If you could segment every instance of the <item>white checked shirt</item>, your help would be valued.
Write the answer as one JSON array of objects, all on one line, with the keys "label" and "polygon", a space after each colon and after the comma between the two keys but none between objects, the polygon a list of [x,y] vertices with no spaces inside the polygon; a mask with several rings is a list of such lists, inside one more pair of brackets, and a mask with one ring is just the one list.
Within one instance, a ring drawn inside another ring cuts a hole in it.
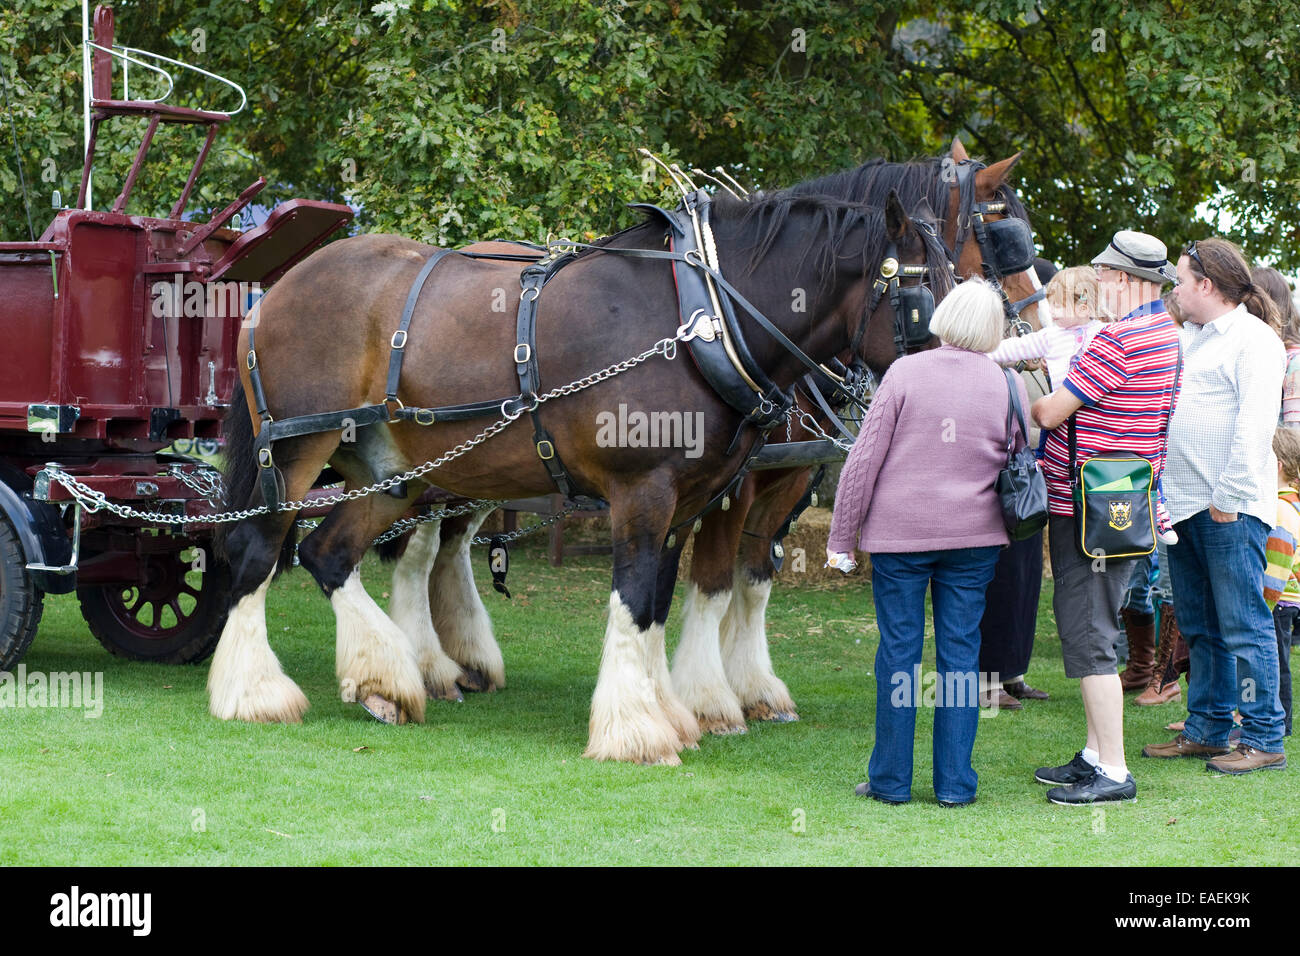
[{"label": "white checked shirt", "polygon": [[1162,483],[1168,509],[1175,524],[1213,506],[1223,512],[1252,514],[1271,528],[1276,518],[1276,460],[1271,447],[1280,407],[1287,354],[1276,332],[1240,305],[1205,325],[1185,322],[1182,332],[1183,364],[1179,397],[1170,425],[1167,461]]}]

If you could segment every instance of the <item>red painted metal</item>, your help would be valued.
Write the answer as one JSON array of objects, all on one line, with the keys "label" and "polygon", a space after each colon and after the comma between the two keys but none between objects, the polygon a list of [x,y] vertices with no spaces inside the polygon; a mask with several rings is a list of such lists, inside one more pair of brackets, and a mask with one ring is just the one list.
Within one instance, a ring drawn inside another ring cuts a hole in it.
[{"label": "red painted metal", "polygon": [[[241,322],[259,293],[353,218],[348,206],[294,199],[276,208],[264,225],[245,234],[221,227],[265,184],[261,179],[204,225],[179,219],[225,114],[112,97],[112,56],[93,50],[91,134],[77,206],[83,206],[99,123],[113,116],[148,119],[148,130],[111,212],[67,209],[58,212],[38,242],[0,242],[0,357],[0,480],[27,481],[51,461],[114,500],[152,511],[208,516],[217,508],[170,472],[182,459],[157,454],[177,438],[217,438],[238,379],[234,352]],[[206,125],[209,135],[168,218],[128,214],[125,206],[160,123]],[[127,582],[145,565],[139,558],[147,544],[201,541],[211,532],[211,525],[142,533],[143,522],[125,520],[103,510],[82,516],[82,531],[93,531],[95,560],[79,583]],[[113,47],[113,12],[100,6],[95,12],[95,43]],[[51,486],[51,500],[69,500],[60,485]],[[37,434],[41,423],[61,430]],[[316,506],[304,514],[322,514],[328,509]]]}]

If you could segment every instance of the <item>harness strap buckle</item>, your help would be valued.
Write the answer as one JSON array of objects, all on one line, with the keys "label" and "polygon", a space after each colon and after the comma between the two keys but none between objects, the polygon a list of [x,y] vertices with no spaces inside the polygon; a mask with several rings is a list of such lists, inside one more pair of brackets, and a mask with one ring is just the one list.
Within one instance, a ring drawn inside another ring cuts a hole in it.
[{"label": "harness strap buckle", "polygon": [[399,329],[394,332],[390,342],[391,348],[395,350],[400,350],[404,349],[408,338],[407,330]]},{"label": "harness strap buckle", "polygon": [[258,449],[257,456],[259,467],[265,469],[273,467],[274,464],[271,449],[268,447]]},{"label": "harness strap buckle", "polygon": [[536,450],[540,458],[545,461],[548,461],[555,457],[555,450],[552,442],[544,439],[536,443]]},{"label": "harness strap buckle", "polygon": [[256,368],[257,362],[256,354],[255,350],[251,349],[248,352],[246,359],[246,367],[251,372]]},{"label": "harness strap buckle", "polygon": [[433,408],[419,408],[414,410],[413,418],[417,425],[427,426],[434,425],[436,416]]},{"label": "harness strap buckle", "polygon": [[514,360],[517,365],[527,364],[531,359],[531,348],[529,344],[525,343],[518,343],[514,349]]}]

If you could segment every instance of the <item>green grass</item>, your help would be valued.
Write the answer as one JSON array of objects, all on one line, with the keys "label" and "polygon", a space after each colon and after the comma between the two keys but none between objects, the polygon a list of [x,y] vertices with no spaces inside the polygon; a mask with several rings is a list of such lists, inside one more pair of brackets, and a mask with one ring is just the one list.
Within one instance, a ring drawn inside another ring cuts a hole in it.
[{"label": "green grass", "polygon": [[[1208,774],[1197,761],[1147,761],[1137,756],[1142,744],[1171,737],[1162,725],[1182,715],[1181,704],[1125,711],[1128,755],[1140,788],[1138,803],[1093,811],[1049,805],[1031,775],[1035,766],[1066,761],[1082,744],[1083,723],[1077,683],[1064,678],[1046,581],[1030,681],[1054,697],[980,722],[974,760],[980,778],[978,803],[956,811],[937,807],[930,784],[931,710],[919,713],[913,803],[895,808],[852,797],[873,742],[873,663],[876,635],[867,586],[818,590],[787,574],[774,592],[768,615],[773,661],[794,695],[803,719],[790,725],[752,725],[747,736],[706,739],[675,768],[598,764],[581,758],[608,594],[607,558],[572,559],[562,571],[548,567],[538,546],[514,553],[511,602],[483,588],[506,657],[508,689],[455,704],[431,701],[425,726],[386,727],[339,700],[333,673],[333,617],[328,604],[301,568],[275,582],[268,604],[272,646],[313,703],[301,726],[258,726],[219,722],[206,714],[205,668],[145,665],[112,658],[89,636],[72,597],[50,598],[41,631],[24,661],[31,671],[103,671],[106,704],[99,720],[73,710],[0,710],[0,809],[6,828],[0,864],[1179,864],[1294,864],[1300,825],[1300,770],[1232,778]],[[388,589],[385,572],[368,558],[365,581],[376,598]],[[679,601],[668,630],[675,640]]]}]

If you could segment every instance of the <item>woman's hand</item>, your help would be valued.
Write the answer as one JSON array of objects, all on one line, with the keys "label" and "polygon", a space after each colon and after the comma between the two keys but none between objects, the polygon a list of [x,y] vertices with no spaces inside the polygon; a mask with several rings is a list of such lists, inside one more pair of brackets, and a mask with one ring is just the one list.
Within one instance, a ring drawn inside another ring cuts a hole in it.
[{"label": "woman's hand", "polygon": [[856,568],[857,563],[852,554],[832,551],[828,547],[826,551],[827,557],[827,561],[825,567],[833,568],[841,571],[846,574],[852,572]]}]

